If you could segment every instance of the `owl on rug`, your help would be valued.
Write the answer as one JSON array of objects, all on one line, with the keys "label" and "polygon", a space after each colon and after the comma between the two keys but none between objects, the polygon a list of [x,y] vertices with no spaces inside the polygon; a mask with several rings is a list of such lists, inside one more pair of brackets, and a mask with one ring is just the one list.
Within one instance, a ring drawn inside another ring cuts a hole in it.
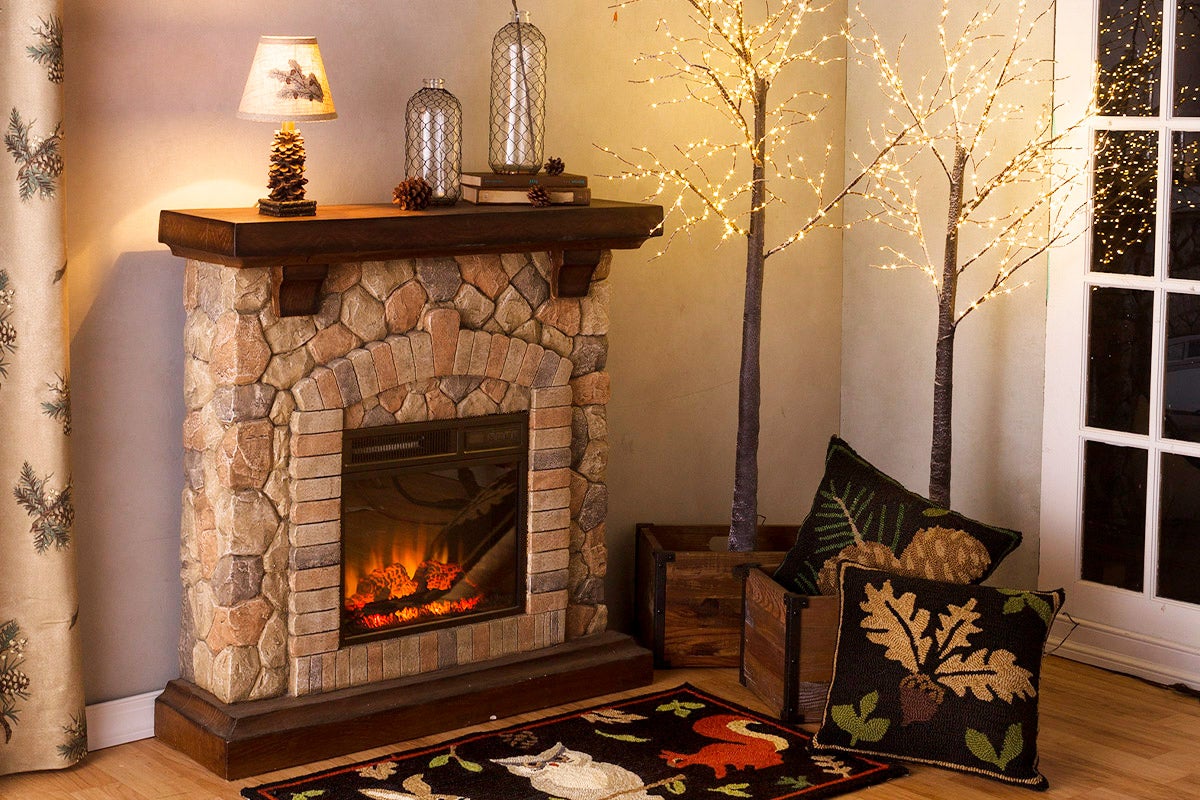
[{"label": "owl on rug", "polygon": [[603,800],[619,795],[622,800],[662,800],[660,795],[647,794],[643,780],[634,773],[615,764],[596,761],[589,754],[568,748],[559,742],[552,747],[538,754],[498,759],[492,759],[493,763],[503,766],[512,774],[529,779],[534,789],[564,800]]}]

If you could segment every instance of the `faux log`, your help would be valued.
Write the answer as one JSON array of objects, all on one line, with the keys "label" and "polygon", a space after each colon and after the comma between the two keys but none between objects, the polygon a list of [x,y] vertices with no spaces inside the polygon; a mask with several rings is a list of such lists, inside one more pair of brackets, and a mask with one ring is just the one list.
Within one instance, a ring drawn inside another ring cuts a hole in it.
[{"label": "faux log", "polygon": [[740,664],[743,576],[750,565],[773,571],[781,564],[796,537],[797,526],[761,526],[757,537],[761,550],[733,553],[723,549],[728,533],[728,526],[670,526],[641,523],[637,525],[635,597],[639,641],[653,652],[656,668],[687,667],[736,667]]},{"label": "faux log", "polygon": [[750,569],[745,579],[744,621],[740,670],[742,683],[764,701],[781,720],[789,723],[820,722],[832,674],[840,614],[839,598],[835,596],[806,596],[787,591],[761,569]]},{"label": "faux log", "polygon": [[472,725],[512,715],[648,685],[653,681],[651,655],[622,633],[606,632],[551,648],[409,678],[297,698],[290,697],[226,705],[188,682],[173,680],[155,702],[155,736],[225,779],[231,780]]}]

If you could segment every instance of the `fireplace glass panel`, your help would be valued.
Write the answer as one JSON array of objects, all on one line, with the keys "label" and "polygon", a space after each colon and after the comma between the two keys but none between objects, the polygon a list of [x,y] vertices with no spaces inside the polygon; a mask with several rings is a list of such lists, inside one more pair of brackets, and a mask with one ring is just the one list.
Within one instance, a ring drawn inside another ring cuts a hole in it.
[{"label": "fireplace glass panel", "polygon": [[368,639],[521,613],[524,599],[524,538],[527,414],[371,429],[368,436],[348,438],[345,453],[342,495],[342,641]]}]

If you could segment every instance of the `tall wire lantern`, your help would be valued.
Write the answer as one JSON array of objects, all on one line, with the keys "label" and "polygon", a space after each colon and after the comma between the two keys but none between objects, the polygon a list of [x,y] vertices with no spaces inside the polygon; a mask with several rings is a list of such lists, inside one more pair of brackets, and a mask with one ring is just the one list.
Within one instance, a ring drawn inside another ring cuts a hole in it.
[{"label": "tall wire lantern", "polygon": [[516,11],[511,22],[500,29],[493,40],[491,79],[490,134],[489,162],[492,170],[498,173],[537,173],[541,168],[544,144],[547,50],[545,37],[529,20],[528,12]]},{"label": "tall wire lantern", "polygon": [[410,98],[406,111],[406,142],[405,175],[409,177],[422,177],[432,188],[432,204],[453,204],[459,199],[461,192],[461,164],[462,114],[460,102],[444,88],[444,79],[426,79],[424,86]]}]

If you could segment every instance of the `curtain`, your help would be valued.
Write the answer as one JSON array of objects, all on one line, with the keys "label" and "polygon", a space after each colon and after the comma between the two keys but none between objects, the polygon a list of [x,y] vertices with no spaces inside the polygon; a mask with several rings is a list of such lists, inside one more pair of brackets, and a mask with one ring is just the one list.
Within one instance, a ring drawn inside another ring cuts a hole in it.
[{"label": "curtain", "polygon": [[76,623],[78,614],[68,442],[71,428],[69,390],[65,278],[67,270],[63,232],[63,82],[61,0],[0,0],[0,124],[4,124],[4,154],[0,156],[0,774],[71,766],[87,753],[81,661]]}]

